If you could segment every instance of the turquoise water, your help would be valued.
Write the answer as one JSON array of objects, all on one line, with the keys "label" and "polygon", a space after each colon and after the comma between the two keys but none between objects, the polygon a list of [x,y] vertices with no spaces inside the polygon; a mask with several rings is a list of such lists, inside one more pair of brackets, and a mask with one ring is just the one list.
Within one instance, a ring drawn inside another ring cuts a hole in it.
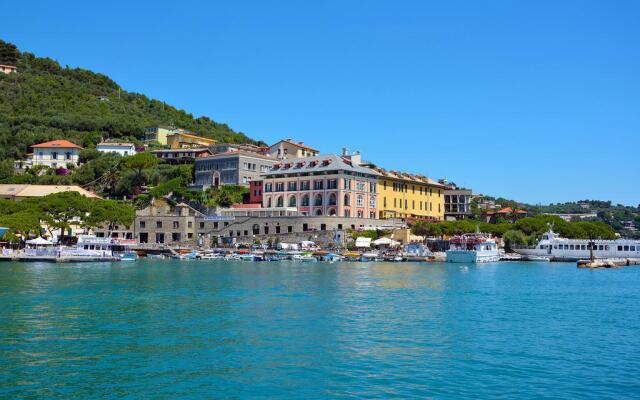
[{"label": "turquoise water", "polygon": [[574,264],[538,263],[506,263],[466,267],[454,264],[374,263],[317,264],[184,261],[143,261],[117,264],[0,264],[0,398],[9,398],[381,398],[640,398],[640,267],[611,270],[578,270]]}]

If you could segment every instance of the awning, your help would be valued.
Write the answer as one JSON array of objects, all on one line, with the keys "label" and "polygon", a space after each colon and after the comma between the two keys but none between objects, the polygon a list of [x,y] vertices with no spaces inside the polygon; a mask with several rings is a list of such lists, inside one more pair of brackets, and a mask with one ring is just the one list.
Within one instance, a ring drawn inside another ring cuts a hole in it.
[{"label": "awning", "polygon": [[389,238],[381,238],[372,242],[374,245],[379,246],[389,246],[394,247],[399,245],[400,243],[396,241]]},{"label": "awning", "polygon": [[355,245],[359,248],[369,248],[371,245],[371,238],[363,237],[357,237]]},{"label": "awning", "polygon": [[26,244],[35,245],[52,245],[53,243],[41,237],[37,237],[36,239],[27,240],[26,243]]}]

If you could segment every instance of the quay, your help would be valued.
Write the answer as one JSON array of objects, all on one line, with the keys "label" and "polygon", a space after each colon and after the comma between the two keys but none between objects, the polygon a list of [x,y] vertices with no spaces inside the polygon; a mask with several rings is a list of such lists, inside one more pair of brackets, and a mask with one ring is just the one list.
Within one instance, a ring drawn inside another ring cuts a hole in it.
[{"label": "quay", "polygon": [[73,262],[108,262],[119,261],[120,257],[108,256],[59,256],[45,255],[37,256],[39,255],[16,254],[12,254],[10,255],[0,255],[0,262],[5,261],[35,262],[54,262],[58,263]]}]

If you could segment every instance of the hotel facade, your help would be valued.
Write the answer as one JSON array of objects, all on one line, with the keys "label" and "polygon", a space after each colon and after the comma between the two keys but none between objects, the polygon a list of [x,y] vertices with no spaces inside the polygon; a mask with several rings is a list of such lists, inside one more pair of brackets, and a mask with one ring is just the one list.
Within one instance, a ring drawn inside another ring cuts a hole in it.
[{"label": "hotel facade", "polygon": [[424,176],[385,170],[375,166],[368,166],[379,175],[377,182],[379,202],[378,215],[380,219],[399,218],[413,220],[440,221],[444,220],[444,194],[445,186]]},{"label": "hotel facade", "polygon": [[262,204],[264,208],[279,207],[297,207],[300,216],[332,216],[376,219],[378,214],[377,173],[360,165],[360,156],[347,156],[327,155],[319,156],[287,159],[276,163],[271,170],[262,176],[263,184],[263,195]]}]

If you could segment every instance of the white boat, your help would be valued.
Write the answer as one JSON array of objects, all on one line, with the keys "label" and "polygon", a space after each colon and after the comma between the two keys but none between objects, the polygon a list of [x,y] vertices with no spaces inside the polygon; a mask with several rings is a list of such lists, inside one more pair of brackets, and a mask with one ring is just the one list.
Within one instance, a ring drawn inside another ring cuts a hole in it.
[{"label": "white boat", "polygon": [[450,240],[451,247],[446,253],[447,261],[454,263],[479,263],[496,262],[500,260],[500,255],[495,240],[484,234],[478,233],[473,234],[467,234],[455,237]]},{"label": "white boat", "polygon": [[310,254],[295,254],[291,256],[291,260],[293,261],[306,262],[318,262],[317,258]]},{"label": "white boat", "polygon": [[541,240],[533,248],[515,248],[514,251],[526,257],[539,256],[549,258],[556,261],[573,261],[581,259],[589,259],[593,253],[593,259],[621,259],[640,258],[640,240],[622,239],[612,240],[590,239],[567,239],[561,237],[553,231],[552,227],[550,224],[548,232],[544,233]]}]

